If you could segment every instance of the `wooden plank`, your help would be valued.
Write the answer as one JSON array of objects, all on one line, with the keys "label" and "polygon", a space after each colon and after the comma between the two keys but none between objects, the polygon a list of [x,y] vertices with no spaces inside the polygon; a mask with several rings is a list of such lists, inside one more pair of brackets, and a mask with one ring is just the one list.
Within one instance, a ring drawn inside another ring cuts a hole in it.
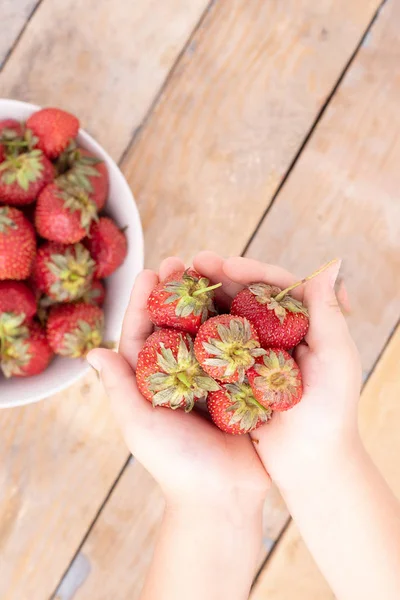
[{"label": "wooden plank", "polygon": [[[321,8],[310,2],[286,3],[284,11],[280,2],[236,1],[229,3],[216,2],[175,72],[158,106],[124,162],[124,169],[139,201],[148,242],[147,263],[155,267],[166,254],[177,253],[187,259],[206,244],[227,254],[241,251],[318,110],[372,15],[373,3],[325,2]],[[74,600],[109,597],[116,594],[121,597],[138,598],[147,567],[161,513],[158,488],[147,489],[145,502],[155,502],[159,508],[141,520],[141,527],[148,532],[143,560],[127,573],[129,557],[138,555],[135,540],[126,534],[136,525],[137,512],[126,513],[125,528],[120,527],[117,515],[120,506],[129,506],[137,488],[129,466],[57,593],[64,600],[67,589],[74,588]],[[275,491],[264,510],[270,528],[266,532],[266,551],[271,545],[288,516]],[[254,199],[254,215],[247,209],[250,199]],[[113,581],[109,581],[108,573],[113,573]]]},{"label": "wooden plank", "polygon": [[[398,359],[400,351],[400,329],[399,327],[362,394],[360,409],[360,429],[366,446],[374,461],[395,493],[400,499],[400,478],[398,466],[398,457],[400,453],[400,439],[398,433],[400,425],[400,380],[398,376]],[[277,549],[261,575],[251,596],[251,600],[285,600],[290,597],[299,600],[334,600],[334,596],[319,571],[300,536],[297,527],[292,523],[284,535]]]},{"label": "wooden plank", "polygon": [[233,0],[229,2],[216,2],[175,72],[154,114],[142,132],[141,140],[132,147],[124,162],[124,170],[136,195],[144,224],[147,244],[147,265],[156,267],[161,257],[177,253],[188,261],[195,252],[205,247],[231,255],[241,253],[264,212],[317,114],[333,87],[379,4],[378,0],[326,0],[316,3],[309,0],[272,1],[254,0]]},{"label": "wooden plank", "polygon": [[[350,329],[360,351],[365,375],[367,375],[398,319],[400,300],[400,204],[397,197],[400,184],[400,140],[398,136],[400,125],[399,103],[400,97],[400,0],[393,0],[386,4],[359,53],[275,203],[269,212],[248,250],[247,256],[283,265],[293,272],[309,273],[329,258],[339,256],[344,259],[342,271],[353,307],[349,319]],[[376,283],[371,295],[371,281]]]},{"label": "wooden plank", "polygon": [[[55,600],[79,600],[84,597],[99,600],[108,600],[115,597],[139,600],[144,574],[147,570],[153,551],[154,540],[161,520],[164,504],[161,493],[151,477],[138,462],[132,461],[129,469],[103,511],[101,526],[95,526],[83,549],[76,557],[55,595]],[[114,573],[114,564],[118,564],[118,573]],[[104,576],[106,572],[110,575]]]},{"label": "wooden plank", "polygon": [[[128,453],[109,414],[107,401],[93,378],[89,377],[53,399],[33,406],[0,412],[0,454],[2,467],[0,475],[0,550],[1,558],[0,597],[5,600],[28,597],[32,600],[48,598],[56,587],[127,457]],[[207,4],[207,0],[169,0],[165,2],[138,0],[127,9],[124,0],[114,0],[111,11],[107,0],[81,2],[70,0],[44,0],[0,76],[1,95],[46,104],[60,105],[77,113],[87,127],[118,160],[146,112]]]},{"label": "wooden plank", "polygon": [[137,0],[128,4],[123,0],[114,0],[111,9],[108,0],[44,0],[26,30],[23,41],[17,47],[5,67],[0,79],[2,95],[43,105],[55,105],[76,112],[84,125],[115,159],[119,159],[146,113],[207,4],[209,0],[170,0],[162,2],[158,0]]},{"label": "wooden plank", "polygon": [[0,21],[1,25],[0,48],[0,70],[4,63],[23,29],[27,21],[41,0],[18,0],[18,3],[14,0],[2,0],[0,8]]}]

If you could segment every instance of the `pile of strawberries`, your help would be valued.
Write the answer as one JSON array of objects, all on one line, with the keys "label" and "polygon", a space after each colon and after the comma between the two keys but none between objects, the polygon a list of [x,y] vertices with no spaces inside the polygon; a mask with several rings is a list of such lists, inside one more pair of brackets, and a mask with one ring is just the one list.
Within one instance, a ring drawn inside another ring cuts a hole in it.
[{"label": "pile of strawberries", "polygon": [[193,269],[174,273],[156,286],[149,296],[147,307],[152,322],[159,328],[146,341],[139,355],[136,374],[138,386],[143,396],[154,405],[190,411],[199,399],[206,399],[208,410],[213,421],[224,432],[237,435],[250,432],[269,420],[273,411],[286,411],[301,401],[303,389],[300,369],[288,351],[300,343],[308,331],[309,319],[306,308],[289,293],[297,284],[285,290],[262,283],[253,284],[239,292],[233,300],[230,313],[217,315],[214,292],[221,284],[210,285],[210,281]]},{"label": "pile of strawberries", "polygon": [[106,165],[90,152],[78,146],[75,139],[79,129],[79,121],[74,115],[55,108],[47,108],[34,113],[24,124],[10,118],[0,122],[0,368],[6,377],[35,375],[45,370],[54,354],[75,358],[83,356],[91,349],[100,345],[102,341],[104,322],[102,306],[105,296],[105,287],[102,280],[110,275],[122,264],[127,252],[126,236],[110,218],[101,215],[107,200],[109,181]]}]

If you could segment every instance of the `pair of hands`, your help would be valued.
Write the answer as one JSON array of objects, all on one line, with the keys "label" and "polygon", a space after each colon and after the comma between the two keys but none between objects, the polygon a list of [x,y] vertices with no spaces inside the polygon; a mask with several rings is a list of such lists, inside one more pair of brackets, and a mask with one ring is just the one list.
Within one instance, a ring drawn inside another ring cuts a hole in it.
[{"label": "pair of hands", "polygon": [[[310,327],[305,342],[296,349],[294,357],[300,367],[303,376],[304,392],[302,401],[290,411],[274,414],[270,422],[249,435],[230,436],[217,429],[199,409],[188,413],[161,408],[154,409],[141,395],[136,386],[135,375],[138,353],[153,329],[146,310],[147,298],[154,286],[172,272],[185,267],[178,258],[168,258],[160,264],[159,274],[146,269],[137,277],[126,314],[118,354],[104,349],[93,350],[88,356],[89,363],[99,371],[129,449],[159,483],[168,503],[179,505],[184,502],[194,506],[205,502],[213,506],[234,502],[240,510],[264,500],[271,478],[280,486],[289,486],[301,476],[303,466],[318,458],[331,455],[348,443],[357,433],[357,408],[361,379],[361,369],[358,354],[337,301],[334,288],[340,265],[338,260],[314,279],[294,290],[293,295],[304,302],[310,313]],[[222,287],[216,290],[217,302],[228,308],[232,299],[240,289],[253,282],[264,282],[284,288],[297,281],[293,275],[279,267],[240,257],[225,259],[211,252],[201,252],[193,261],[193,267],[213,282],[222,282]]]}]

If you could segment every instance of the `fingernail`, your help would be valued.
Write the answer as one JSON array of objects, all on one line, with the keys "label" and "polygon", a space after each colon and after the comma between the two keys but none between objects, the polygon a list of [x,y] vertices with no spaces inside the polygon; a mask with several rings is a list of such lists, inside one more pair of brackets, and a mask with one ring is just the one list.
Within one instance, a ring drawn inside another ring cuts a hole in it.
[{"label": "fingernail", "polygon": [[334,289],[336,281],[338,277],[342,262],[342,259],[337,259],[335,263],[333,263],[329,270],[330,280],[330,286]]},{"label": "fingernail", "polygon": [[93,352],[88,353],[88,354],[86,358],[91,367],[94,368],[99,374],[101,371],[101,364],[99,360],[97,358],[95,354],[93,356]]}]

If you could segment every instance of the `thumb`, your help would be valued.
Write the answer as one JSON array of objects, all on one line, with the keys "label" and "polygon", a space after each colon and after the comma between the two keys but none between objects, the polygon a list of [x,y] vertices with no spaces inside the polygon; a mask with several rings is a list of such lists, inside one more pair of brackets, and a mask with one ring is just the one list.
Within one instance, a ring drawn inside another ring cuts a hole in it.
[{"label": "thumb", "polygon": [[110,350],[102,349],[96,349],[88,353],[87,358],[88,362],[99,373],[100,377],[110,401],[118,423],[122,430],[125,436],[132,435],[132,429],[143,426],[144,422],[148,420],[151,410],[151,406],[142,396],[138,390],[134,373],[128,362],[121,355]]},{"label": "thumb", "polygon": [[347,325],[338,303],[334,289],[336,280],[338,276],[341,264],[341,260],[336,260],[329,267],[314,278],[308,281],[305,287],[303,302],[309,311],[310,319],[310,323],[309,330],[306,336],[306,340],[311,350],[319,350],[338,343],[347,339],[349,335]]}]

